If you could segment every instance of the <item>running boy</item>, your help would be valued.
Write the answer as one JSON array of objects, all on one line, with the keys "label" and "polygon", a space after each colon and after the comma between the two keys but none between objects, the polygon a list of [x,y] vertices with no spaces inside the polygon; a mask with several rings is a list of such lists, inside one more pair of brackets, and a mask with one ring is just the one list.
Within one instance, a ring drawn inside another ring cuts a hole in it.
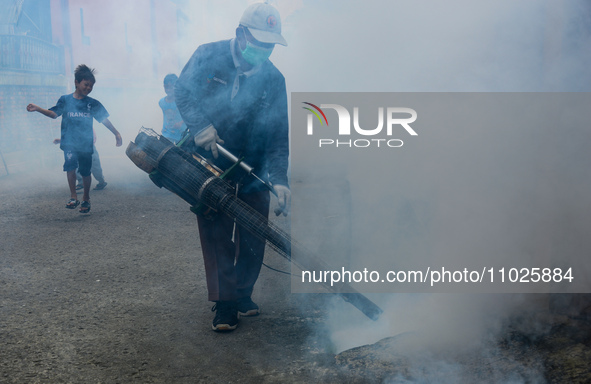
[{"label": "running boy", "polygon": [[[116,146],[122,146],[122,139],[120,134],[108,119],[109,114],[100,102],[87,96],[92,90],[95,83],[94,70],[83,64],[77,67],[74,73],[75,77],[75,90],[73,94],[61,96],[56,105],[49,109],[44,109],[34,104],[29,104],[26,110],[30,112],[39,112],[46,116],[54,119],[62,115],[60,148],[64,151],[65,161],[63,169],[66,173],[71,196],[65,208],[74,209],[80,204],[79,213],[88,213],[91,209],[89,194],[90,189],[93,146],[93,118],[105,125],[116,136]],[[82,204],[78,201],[76,189],[76,169],[78,169],[83,178],[83,191]]]}]

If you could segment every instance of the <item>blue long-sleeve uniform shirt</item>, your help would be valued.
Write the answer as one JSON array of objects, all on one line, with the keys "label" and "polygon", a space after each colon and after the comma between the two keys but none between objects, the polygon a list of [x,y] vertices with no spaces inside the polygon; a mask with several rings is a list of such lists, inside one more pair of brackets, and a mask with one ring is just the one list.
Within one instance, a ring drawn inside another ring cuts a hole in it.
[{"label": "blue long-sleeve uniform shirt", "polygon": [[[288,178],[287,174],[289,150],[287,101],[285,79],[278,69],[267,59],[255,73],[240,74],[236,83],[236,76],[240,73],[231,52],[231,39],[199,46],[183,70],[175,86],[175,95],[177,106],[189,130],[194,136],[211,124],[215,127],[220,138],[224,140],[223,146],[232,153],[254,168],[254,173],[274,184],[288,185]],[[243,192],[266,189],[263,185],[251,178],[245,182]],[[231,164],[220,155],[213,163],[225,169]],[[238,85],[238,92],[232,90]],[[204,156],[211,158],[211,152]]]}]

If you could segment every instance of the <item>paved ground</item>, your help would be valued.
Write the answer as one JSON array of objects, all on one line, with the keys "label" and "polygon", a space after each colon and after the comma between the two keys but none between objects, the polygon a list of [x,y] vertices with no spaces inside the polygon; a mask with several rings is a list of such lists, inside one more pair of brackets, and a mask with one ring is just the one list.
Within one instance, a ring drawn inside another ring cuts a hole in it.
[{"label": "paved ground", "polygon": [[[326,295],[290,295],[288,277],[264,268],[254,295],[263,312],[258,318],[243,319],[238,330],[230,334],[218,334],[209,330],[212,317],[211,303],[207,302],[204,274],[195,218],[184,201],[167,191],[159,189],[127,159],[103,159],[108,185],[104,191],[91,191],[92,211],[87,216],[64,208],[68,195],[65,175],[58,166],[47,170],[45,174],[18,174],[0,177],[0,382],[5,383],[209,383],[310,382],[337,379],[330,343],[323,336],[323,301]],[[288,262],[269,251],[266,260],[272,266],[289,271]]]},{"label": "paved ground", "polygon": [[[414,361],[406,348],[401,350],[394,330],[403,328],[405,316],[418,297],[401,295],[395,311],[385,305],[384,321],[348,327],[364,316],[339,299],[327,305],[328,294],[290,294],[289,277],[264,267],[253,297],[262,307],[261,317],[243,319],[237,331],[222,335],[209,330],[213,315],[206,297],[205,280],[195,218],[185,201],[155,185],[125,157],[108,157],[102,162],[109,185],[102,191],[91,191],[92,211],[87,216],[64,208],[68,195],[65,176],[59,165],[46,167],[44,174],[20,173],[0,177],[0,383],[353,383],[414,382],[458,382],[452,377],[488,377],[489,382],[498,382],[492,372],[505,379],[500,382],[589,382],[590,339],[588,296],[575,308],[587,308],[573,317],[543,321],[525,309],[509,329],[500,329],[497,342],[455,358],[444,348],[440,359],[422,361],[433,352],[431,347]],[[405,317],[435,344],[456,346],[489,332],[484,323],[471,338],[470,330],[489,317],[481,304],[468,311],[463,297],[444,295],[427,302],[428,307]],[[290,270],[288,262],[270,250],[265,262],[278,269]],[[378,343],[335,354],[343,350],[375,342],[387,336]],[[545,325],[539,333],[530,324]],[[334,303],[341,311],[326,311]],[[275,223],[285,226],[288,222],[283,218]],[[499,300],[487,295],[493,305]],[[452,367],[451,374],[440,367]]]}]

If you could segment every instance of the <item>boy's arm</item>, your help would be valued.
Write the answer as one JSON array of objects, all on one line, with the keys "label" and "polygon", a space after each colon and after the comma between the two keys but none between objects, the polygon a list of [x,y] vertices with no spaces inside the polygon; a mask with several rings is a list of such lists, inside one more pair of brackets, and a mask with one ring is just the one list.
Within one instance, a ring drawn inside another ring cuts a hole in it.
[{"label": "boy's arm", "polygon": [[34,104],[28,104],[26,108],[28,112],[34,112],[36,111],[41,113],[46,116],[51,118],[54,119],[58,117],[57,113],[54,112],[40,107]]},{"label": "boy's arm", "polygon": [[118,147],[122,145],[122,138],[120,134],[117,130],[109,120],[108,118],[101,123],[104,125],[115,135],[116,139],[116,146]]}]

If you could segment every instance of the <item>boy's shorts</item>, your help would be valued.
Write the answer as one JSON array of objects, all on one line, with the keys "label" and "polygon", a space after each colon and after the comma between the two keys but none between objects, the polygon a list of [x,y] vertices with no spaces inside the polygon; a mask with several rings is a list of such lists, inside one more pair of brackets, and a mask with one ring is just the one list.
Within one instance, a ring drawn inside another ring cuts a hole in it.
[{"label": "boy's shorts", "polygon": [[92,159],[92,153],[81,152],[66,150],[64,150],[64,156],[65,160],[63,168],[64,172],[72,171],[78,169],[81,176],[85,177],[91,175]]}]

